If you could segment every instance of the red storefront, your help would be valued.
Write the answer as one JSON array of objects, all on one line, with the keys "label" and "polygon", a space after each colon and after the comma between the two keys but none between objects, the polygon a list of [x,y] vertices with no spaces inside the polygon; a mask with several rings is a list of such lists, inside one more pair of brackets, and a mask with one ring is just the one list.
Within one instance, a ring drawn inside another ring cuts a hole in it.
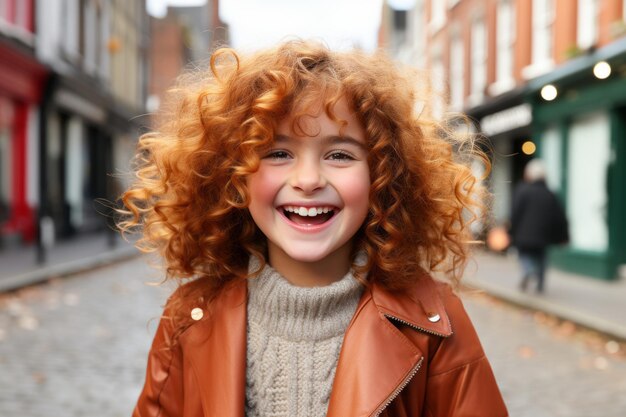
[{"label": "red storefront", "polygon": [[29,164],[38,165],[38,155],[36,151],[38,139],[37,107],[41,99],[48,71],[35,58],[31,50],[12,39],[0,38],[0,239],[19,239],[25,242],[31,242],[36,237],[36,220],[34,202],[32,196],[36,194],[37,178],[29,177]]}]

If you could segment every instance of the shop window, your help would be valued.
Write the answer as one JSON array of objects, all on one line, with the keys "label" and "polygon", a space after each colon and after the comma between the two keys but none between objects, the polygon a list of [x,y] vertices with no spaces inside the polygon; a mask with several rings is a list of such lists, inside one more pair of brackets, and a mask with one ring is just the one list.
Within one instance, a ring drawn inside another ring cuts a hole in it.
[{"label": "shop window", "polygon": [[407,11],[405,10],[393,10],[393,22],[394,30],[399,31],[406,31],[407,25]]},{"label": "shop window", "polygon": [[567,177],[568,181],[567,194],[567,211],[570,222],[571,246],[577,249],[593,251],[605,251],[608,246],[607,210],[608,206],[607,171],[610,160],[610,128],[608,115],[604,112],[588,115],[574,120],[569,129],[568,164]]},{"label": "shop window", "polygon": [[455,110],[462,110],[464,103],[464,47],[463,40],[457,31],[453,36],[450,49],[450,101],[451,107]]},{"label": "shop window", "polygon": [[76,232],[82,225],[84,220],[84,203],[83,194],[85,178],[84,167],[87,152],[86,148],[84,127],[82,121],[77,117],[70,117],[67,127],[67,139],[65,153],[65,198],[68,205],[69,222],[72,232]]},{"label": "shop window", "polygon": [[436,32],[444,26],[446,19],[446,2],[443,0],[431,0],[430,5],[431,9],[430,22],[430,29],[432,33]]},{"label": "shop window", "polygon": [[423,30],[426,25],[426,21],[427,17],[425,11],[425,7],[423,2],[417,2],[415,8],[413,9],[412,26],[413,28],[412,39],[414,43],[415,51],[415,55],[418,61],[414,64],[419,67],[424,65],[424,58],[426,55],[427,35],[428,37],[427,31]]},{"label": "shop window", "polygon": [[435,119],[439,119],[443,117],[445,106],[444,99],[443,99],[445,91],[445,69],[441,57],[437,56],[432,63],[431,72],[432,86],[434,94],[431,100],[432,114]]},{"label": "shop window", "polygon": [[[109,42],[111,40],[110,27],[110,3],[100,3],[98,10],[98,16],[97,20],[100,28],[99,34],[99,38],[97,41],[99,58],[98,59],[97,66],[100,78],[108,80],[110,76],[110,58],[109,53],[111,45]],[[142,55],[139,52],[138,55]]]},{"label": "shop window", "polygon": [[80,26],[82,21],[79,17],[80,13],[77,2],[63,1],[62,6],[63,10],[61,14],[62,42],[62,49],[66,59],[76,62],[80,48],[79,44],[80,32]]},{"label": "shop window", "polygon": [[487,72],[487,36],[484,21],[482,16],[475,19],[472,24],[471,33],[471,72],[470,76],[471,84],[471,94],[470,99],[473,105],[479,104],[483,99],[484,92],[486,84]]},{"label": "shop window", "polygon": [[589,48],[596,44],[598,33],[598,7],[596,0],[578,0],[577,27],[577,41],[579,48],[584,50]]},{"label": "shop window", "polygon": [[496,79],[497,87],[494,95],[500,94],[514,87],[515,83],[513,78],[515,33],[516,27],[514,3],[510,0],[502,0],[498,3],[497,10],[496,37],[497,50],[496,55]]},{"label": "shop window", "polygon": [[513,169],[514,157],[508,156],[514,154],[513,143],[513,139],[508,140],[493,140],[493,160],[492,171],[490,175],[490,184],[491,190],[494,195],[492,213],[496,223],[494,224],[502,224],[510,219],[513,176]]},{"label": "shop window", "polygon": [[81,30],[81,53],[83,57],[85,69],[92,74],[102,77],[107,72],[103,72],[106,60],[103,55],[107,52],[103,41],[108,37],[106,15],[102,3],[91,1],[83,1],[81,4],[81,22],[80,26]]},{"label": "shop window", "polygon": [[13,109],[11,101],[3,97],[0,97],[0,223],[6,221],[10,216],[10,212],[12,189],[12,171],[13,167],[12,160],[12,139]]},{"label": "shop window", "polygon": [[78,52],[81,58],[86,56],[86,51],[89,47],[89,37],[93,30],[93,25],[89,26],[92,22],[89,21],[90,16],[89,11],[87,0],[78,0]]},{"label": "shop window", "polygon": [[393,35],[396,48],[400,45],[405,44],[407,40],[407,10],[392,10],[392,22],[394,35]]},{"label": "shop window", "polygon": [[558,126],[552,126],[544,131],[541,140],[541,149],[542,147],[541,157],[544,162],[546,170],[546,181],[549,188],[557,193],[560,189],[561,191],[562,177],[561,169],[562,151],[561,143],[562,145],[561,135]]},{"label": "shop window", "polygon": [[535,66],[543,66],[552,61],[553,45],[554,4],[553,0],[534,0],[532,3],[532,24],[533,28],[532,39],[532,64]]},{"label": "shop window", "polygon": [[11,171],[12,167],[10,153],[12,152],[10,138],[6,130],[2,129],[0,132],[0,165],[1,163],[0,172],[0,224],[8,220],[10,216],[11,178],[12,180]]},{"label": "shop window", "polygon": [[0,21],[2,21],[28,32],[32,32],[32,5],[30,2],[21,0],[0,0]]},{"label": "shop window", "polygon": [[87,72],[92,73],[96,71],[98,63],[99,45],[98,46],[100,32],[99,31],[98,11],[96,5],[92,2],[88,1],[83,3],[83,8],[81,12],[81,32],[82,30],[81,38],[82,48],[81,52],[84,58],[84,65]]},{"label": "shop window", "polygon": [[8,6],[9,0],[0,0],[0,19],[5,21],[9,21],[9,16],[8,11],[9,13]]},{"label": "shop window", "polygon": [[31,6],[28,1],[21,1],[17,0],[19,1],[14,1],[14,24],[19,27],[29,31],[31,31],[31,26],[30,22],[31,16]]},{"label": "shop window", "polygon": [[64,169],[66,152],[64,152],[67,129],[67,115],[52,112],[48,116],[46,124],[47,128],[46,183],[45,196],[47,204],[47,215],[54,220],[54,236],[57,237],[65,236],[69,228],[66,219],[67,206],[65,203],[65,171]]}]

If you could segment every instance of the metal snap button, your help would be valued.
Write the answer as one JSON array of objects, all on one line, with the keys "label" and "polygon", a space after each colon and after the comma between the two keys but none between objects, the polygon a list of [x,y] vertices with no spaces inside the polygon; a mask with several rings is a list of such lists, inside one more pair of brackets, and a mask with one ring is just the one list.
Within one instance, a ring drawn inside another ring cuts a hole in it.
[{"label": "metal snap button", "polygon": [[430,322],[435,323],[439,321],[440,321],[441,318],[440,315],[435,312],[429,312],[428,314],[427,312],[428,319]]},{"label": "metal snap button", "polygon": [[203,316],[203,310],[200,308],[196,307],[191,310],[191,317],[192,319],[197,321],[201,319]]}]

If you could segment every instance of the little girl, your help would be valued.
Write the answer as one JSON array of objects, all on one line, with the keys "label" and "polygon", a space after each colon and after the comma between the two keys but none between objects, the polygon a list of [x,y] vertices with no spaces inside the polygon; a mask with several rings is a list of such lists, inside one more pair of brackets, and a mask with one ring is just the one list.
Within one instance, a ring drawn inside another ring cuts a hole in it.
[{"label": "little girl", "polygon": [[149,354],[146,380],[133,416],[234,416],[456,416],[504,416],[508,415],[490,367],[469,318],[448,284],[436,281],[428,274],[438,272],[456,285],[468,254],[469,224],[479,210],[482,189],[454,149],[462,149],[451,130],[416,113],[418,99],[412,78],[401,73],[386,57],[355,52],[333,52],[318,43],[293,41],[244,57],[224,48],[213,55],[209,73],[195,75],[172,90],[169,111],[158,130],[141,137],[136,183],[122,195],[128,217],[121,225],[125,231],[142,226],[141,249],[161,253],[169,277],[180,284],[168,301]]}]

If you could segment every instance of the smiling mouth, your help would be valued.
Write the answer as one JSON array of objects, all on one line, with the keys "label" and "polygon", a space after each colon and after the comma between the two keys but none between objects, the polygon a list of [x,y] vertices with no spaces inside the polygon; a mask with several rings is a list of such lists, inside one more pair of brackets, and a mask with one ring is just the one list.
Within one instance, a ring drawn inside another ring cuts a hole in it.
[{"label": "smiling mouth", "polygon": [[291,221],[299,225],[320,225],[330,220],[338,210],[337,208],[329,206],[311,207],[285,206],[280,207],[280,208],[285,216]]}]

